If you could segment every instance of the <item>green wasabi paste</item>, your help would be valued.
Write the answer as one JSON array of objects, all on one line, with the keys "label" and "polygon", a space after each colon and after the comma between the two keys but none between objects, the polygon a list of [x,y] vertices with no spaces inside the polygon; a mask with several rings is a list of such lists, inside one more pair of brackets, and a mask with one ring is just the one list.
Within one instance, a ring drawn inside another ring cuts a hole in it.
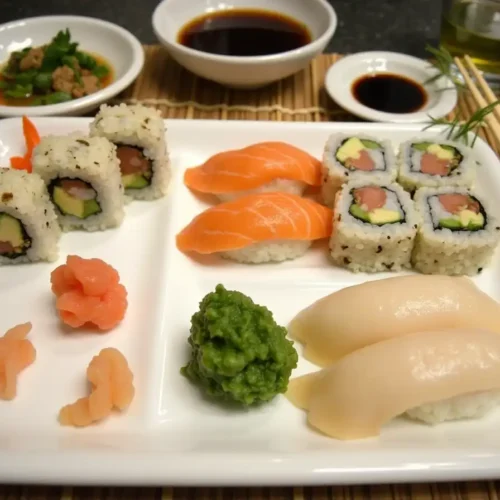
[{"label": "green wasabi paste", "polygon": [[236,291],[229,291],[219,284],[214,291],[205,296],[201,302],[199,311],[192,316],[190,334],[188,341],[191,347],[191,358],[188,364],[181,369],[181,373],[198,386],[208,395],[216,399],[246,406],[261,402],[269,401],[277,395],[286,391],[292,370],[297,366],[298,356],[293,346],[293,342],[286,339],[287,330],[276,323],[271,312],[265,307],[255,304],[248,296]]}]

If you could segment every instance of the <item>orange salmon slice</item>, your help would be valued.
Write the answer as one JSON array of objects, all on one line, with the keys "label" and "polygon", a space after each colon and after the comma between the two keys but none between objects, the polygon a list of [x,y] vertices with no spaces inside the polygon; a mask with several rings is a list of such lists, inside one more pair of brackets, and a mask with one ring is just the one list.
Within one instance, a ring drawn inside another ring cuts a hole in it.
[{"label": "orange salmon slice", "polygon": [[261,193],[246,196],[233,201],[221,204],[208,209],[194,218],[192,222],[177,235],[177,248],[182,251],[193,251],[203,254],[239,249],[262,241],[273,240],[315,240],[329,237],[332,231],[333,217],[332,210],[311,200],[287,193]]},{"label": "orange salmon slice", "polygon": [[200,192],[216,194],[253,189],[278,179],[301,181],[312,186],[321,186],[321,162],[305,151],[283,142],[263,142],[240,149],[222,152],[213,156],[200,166],[187,169],[184,176],[184,182],[187,187]]}]

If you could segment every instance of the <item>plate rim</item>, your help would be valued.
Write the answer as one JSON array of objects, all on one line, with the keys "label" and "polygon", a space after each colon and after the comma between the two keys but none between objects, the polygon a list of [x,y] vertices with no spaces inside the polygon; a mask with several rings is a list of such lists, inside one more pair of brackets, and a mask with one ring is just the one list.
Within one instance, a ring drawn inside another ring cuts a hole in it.
[{"label": "plate rim", "polygon": [[[7,448],[0,448],[0,481],[6,484],[60,484],[67,485],[204,486],[301,486],[353,484],[371,484],[492,479],[500,477],[500,451],[460,448],[437,453],[426,449],[418,450],[403,445],[384,451],[384,457],[380,462],[377,451],[341,450],[294,453],[280,452],[275,454],[239,452],[207,452],[195,454],[191,452],[130,452],[106,447],[97,452],[107,459],[94,464],[92,458],[95,451],[57,449],[52,451],[17,451]],[[271,122],[236,120],[205,120],[165,119],[167,136],[171,125],[188,131],[191,126],[228,128],[266,127],[281,129],[300,129],[306,127],[325,131],[332,128],[332,122]],[[414,132],[420,124],[333,122],[334,126],[353,130],[361,128],[376,130],[401,129]],[[12,117],[0,121],[0,137],[3,128],[17,122],[21,131],[21,119]],[[60,122],[60,117],[35,117],[35,123],[46,124]],[[92,118],[67,117],[63,119],[71,124],[88,124]],[[359,467],[359,454],[365,454],[366,466]],[[480,140],[494,154],[485,140]],[[58,467],[53,465],[56,456]],[[436,136],[440,128],[436,127]]]}]

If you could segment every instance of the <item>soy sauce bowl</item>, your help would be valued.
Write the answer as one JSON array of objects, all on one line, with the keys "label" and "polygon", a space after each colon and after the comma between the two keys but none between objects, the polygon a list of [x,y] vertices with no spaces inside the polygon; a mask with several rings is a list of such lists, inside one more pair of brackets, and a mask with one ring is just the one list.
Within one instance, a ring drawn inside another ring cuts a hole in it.
[{"label": "soy sauce bowl", "polygon": [[[153,30],[159,41],[179,64],[196,75],[232,88],[244,88],[249,89],[261,87],[291,75],[307,67],[311,60],[322,52],[333,35],[337,26],[337,17],[335,11],[326,0],[273,0],[231,0],[227,3],[223,2],[209,2],[205,0],[163,0],[154,11],[152,19]],[[200,51],[184,46],[177,41],[180,30],[188,23],[201,15],[231,9],[256,9],[281,13],[306,25],[311,35],[311,42],[297,49],[275,54],[259,56],[235,56],[219,55]]]},{"label": "soy sauce bowl", "polygon": [[[456,88],[447,77],[442,77],[432,82],[426,83],[429,79],[438,74],[437,70],[427,61],[415,57],[400,53],[380,51],[369,51],[346,56],[332,65],[326,74],[325,83],[325,89],[332,99],[340,106],[351,113],[366,120],[381,122],[404,123],[421,123],[430,121],[429,116],[440,118],[452,111],[456,105],[458,96]],[[374,109],[363,104],[355,96],[353,87],[360,78],[387,74],[401,77],[414,82],[424,90],[426,97],[424,104],[413,112],[401,113],[394,113]]]}]

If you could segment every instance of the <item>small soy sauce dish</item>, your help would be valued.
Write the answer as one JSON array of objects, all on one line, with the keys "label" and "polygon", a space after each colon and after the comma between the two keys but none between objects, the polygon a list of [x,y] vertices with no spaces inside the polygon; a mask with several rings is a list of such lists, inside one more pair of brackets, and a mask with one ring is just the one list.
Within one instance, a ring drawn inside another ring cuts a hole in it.
[{"label": "small soy sauce dish", "polygon": [[344,57],[330,67],[325,78],[325,89],[332,99],[341,107],[360,118],[371,121],[399,123],[421,123],[429,121],[429,115],[435,118],[441,118],[453,110],[457,102],[457,90],[451,81],[445,76],[431,82],[428,81],[437,74],[437,70],[427,61],[401,53],[374,51],[358,53]]}]

